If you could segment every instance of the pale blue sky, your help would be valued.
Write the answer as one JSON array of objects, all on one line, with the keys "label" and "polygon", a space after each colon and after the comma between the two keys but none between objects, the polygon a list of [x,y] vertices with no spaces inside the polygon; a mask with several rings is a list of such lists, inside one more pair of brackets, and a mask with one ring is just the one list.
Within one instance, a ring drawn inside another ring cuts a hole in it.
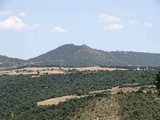
[{"label": "pale blue sky", "polygon": [[15,57],[24,59],[28,59],[39,55],[45,53],[58,47],[64,44],[72,44],[79,45],[83,44],[83,41],[89,46],[93,48],[108,51],[122,51],[120,50],[127,51],[148,52],[155,53],[160,53],[160,4],[159,0],[0,0],[0,55],[5,55],[11,57]]}]

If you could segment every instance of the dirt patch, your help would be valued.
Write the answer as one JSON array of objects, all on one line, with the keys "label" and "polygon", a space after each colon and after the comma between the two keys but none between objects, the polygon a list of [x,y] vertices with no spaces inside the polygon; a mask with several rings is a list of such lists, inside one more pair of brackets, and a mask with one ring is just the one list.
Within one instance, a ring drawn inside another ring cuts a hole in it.
[{"label": "dirt patch", "polygon": [[[84,97],[89,95],[76,96],[78,95],[71,95],[69,96],[65,96],[54,98],[49,99],[42,101],[38,102],[37,105],[51,105],[55,104],[56,105],[61,102],[64,102],[70,99],[77,98],[79,98]],[[114,87],[111,89],[102,90],[96,91],[92,91],[88,93],[90,94],[99,93],[107,91],[110,91],[112,95],[113,94],[117,94],[117,92],[121,91],[126,93],[129,92],[136,91],[141,87],[133,87],[119,88],[119,86],[115,87]]]},{"label": "dirt patch", "polygon": [[60,102],[64,102],[70,99],[77,98],[85,97],[86,95],[81,96],[71,95],[69,96],[64,96],[50,99],[38,102],[37,104],[38,106],[41,105],[56,105],[60,103]]},{"label": "dirt patch", "polygon": [[107,91],[110,91],[112,95],[113,94],[118,94],[116,93],[121,91],[125,93],[135,91],[136,91],[141,87],[131,87],[119,88],[119,86],[115,86],[117,87],[114,87],[111,89],[102,90],[94,91],[89,92],[89,94],[99,93]]},{"label": "dirt patch", "polygon": [[119,86],[115,87],[114,87],[111,89],[108,90],[111,91],[111,94],[116,94],[121,91],[125,93],[135,91],[139,91],[137,90],[141,87],[131,87],[119,88]]},{"label": "dirt patch", "polygon": [[107,91],[108,90],[100,90],[98,91],[92,91],[88,93],[90,94],[99,93]]}]

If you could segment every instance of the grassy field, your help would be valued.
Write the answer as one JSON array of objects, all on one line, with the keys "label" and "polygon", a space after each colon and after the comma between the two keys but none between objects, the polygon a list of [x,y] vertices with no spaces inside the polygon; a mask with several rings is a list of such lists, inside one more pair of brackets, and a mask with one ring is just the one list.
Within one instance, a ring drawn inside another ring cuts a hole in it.
[{"label": "grassy field", "polygon": [[43,105],[56,105],[60,103],[60,102],[64,102],[71,99],[75,98],[79,98],[87,96],[88,95],[83,95],[79,96],[75,95],[70,95],[68,96],[64,96],[50,99],[38,102],[37,104],[38,106]]},{"label": "grassy field", "polygon": [[28,75],[33,75],[33,77],[39,77],[40,75],[47,74],[63,74],[67,73],[72,70],[83,71],[96,71],[100,70],[107,71],[122,70],[126,70],[128,69],[116,68],[111,68],[103,67],[96,66],[92,67],[86,67],[72,68],[56,67],[27,67],[22,69],[6,70],[2,70],[0,71],[0,75],[5,75],[3,74],[12,75],[17,75],[21,74],[25,75],[30,74]]}]

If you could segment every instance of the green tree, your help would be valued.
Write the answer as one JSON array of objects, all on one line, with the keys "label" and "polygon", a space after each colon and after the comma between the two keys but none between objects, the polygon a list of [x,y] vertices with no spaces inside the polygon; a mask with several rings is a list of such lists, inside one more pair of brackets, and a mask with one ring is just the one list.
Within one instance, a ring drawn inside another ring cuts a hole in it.
[{"label": "green tree", "polygon": [[160,70],[156,76],[156,80],[155,84],[157,88],[158,92],[159,90],[159,96],[160,94]]}]

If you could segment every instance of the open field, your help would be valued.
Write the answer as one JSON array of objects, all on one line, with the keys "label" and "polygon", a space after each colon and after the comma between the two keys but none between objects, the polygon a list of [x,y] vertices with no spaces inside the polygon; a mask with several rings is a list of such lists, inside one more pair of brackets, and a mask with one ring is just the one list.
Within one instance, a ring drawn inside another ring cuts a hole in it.
[{"label": "open field", "polygon": [[96,66],[92,67],[84,67],[74,68],[79,71],[83,71],[87,70],[94,71],[101,70],[108,71],[121,70],[126,70],[128,69],[117,68],[113,68],[103,67]]},{"label": "open field", "polygon": [[[38,102],[37,103],[38,107],[40,105],[54,105],[52,104],[56,105],[61,102],[64,102],[70,99],[77,98],[85,97],[89,95],[83,95],[79,96],[75,95],[68,95],[70,96],[65,96],[53,98]],[[101,90],[97,91],[92,91],[88,93],[91,94],[105,92],[109,92],[113,95],[114,94],[116,94],[121,91],[125,93],[129,92],[128,93],[135,91],[133,92],[135,92],[139,90],[141,88],[139,87],[131,87],[119,88],[119,86],[115,86],[117,87],[113,87],[112,89]],[[153,93],[154,92],[153,88],[156,86],[151,85],[153,86],[148,86],[149,89],[152,89]],[[146,90],[143,91],[146,92]]]},{"label": "open field", "polygon": [[70,96],[65,96],[54,98],[49,99],[47,100],[41,101],[37,103],[38,107],[40,105],[54,105],[52,104],[56,105],[61,102],[64,102],[70,99],[77,98],[85,97],[86,95],[79,96],[75,95],[68,95]]},{"label": "open field", "polygon": [[84,67],[72,68],[56,67],[27,67],[22,69],[6,70],[2,70],[0,71],[0,75],[6,74],[9,75],[17,75],[22,74],[24,75],[29,74],[34,76],[32,77],[36,77],[40,75],[47,74],[63,74],[67,73],[71,70],[84,71],[95,71],[102,70],[107,71],[122,70],[126,70],[128,69],[116,68],[111,68],[103,67],[96,66],[92,67]]}]

